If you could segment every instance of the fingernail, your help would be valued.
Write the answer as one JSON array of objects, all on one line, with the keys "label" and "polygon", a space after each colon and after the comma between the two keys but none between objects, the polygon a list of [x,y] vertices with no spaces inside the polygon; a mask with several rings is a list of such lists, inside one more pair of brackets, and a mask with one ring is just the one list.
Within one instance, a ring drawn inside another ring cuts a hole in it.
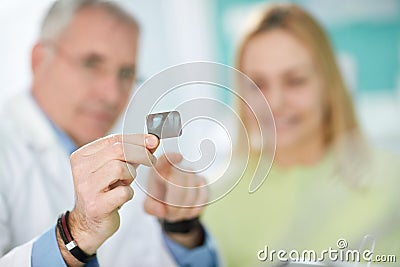
[{"label": "fingernail", "polygon": [[145,139],[146,145],[149,147],[153,147],[157,146],[158,142],[157,136],[156,138],[154,135],[148,135]]}]

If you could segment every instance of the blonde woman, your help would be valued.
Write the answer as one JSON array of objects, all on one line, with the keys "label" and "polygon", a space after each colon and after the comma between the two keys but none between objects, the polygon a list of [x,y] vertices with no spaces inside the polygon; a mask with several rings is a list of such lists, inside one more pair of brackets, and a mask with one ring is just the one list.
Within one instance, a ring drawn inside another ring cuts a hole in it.
[{"label": "blonde woman", "polygon": [[[374,249],[375,254],[396,255],[400,261],[400,208],[399,185],[400,171],[392,157],[367,148],[357,123],[349,95],[339,71],[329,40],[319,24],[299,6],[284,4],[270,6],[263,10],[254,22],[241,43],[237,56],[237,67],[254,81],[267,99],[274,117],[276,129],[276,150],[274,162],[266,181],[255,193],[249,194],[248,189],[254,164],[251,156],[247,174],[229,194],[207,208],[205,219],[222,253],[223,262],[228,266],[282,265],[276,254],[271,260],[271,250],[287,250],[286,259],[290,259],[289,254],[290,250],[297,250],[301,258],[303,250],[315,250],[318,259],[323,250],[335,249],[339,251],[359,248]],[[250,133],[253,155],[258,155],[256,134],[252,134],[256,124],[247,108],[241,107],[243,121]],[[254,91],[243,88],[242,95],[254,94]],[[252,106],[253,110],[261,110],[266,107]],[[292,251],[293,258],[298,254]],[[386,262],[383,266],[392,266]],[[330,261],[326,254],[324,259]]]}]

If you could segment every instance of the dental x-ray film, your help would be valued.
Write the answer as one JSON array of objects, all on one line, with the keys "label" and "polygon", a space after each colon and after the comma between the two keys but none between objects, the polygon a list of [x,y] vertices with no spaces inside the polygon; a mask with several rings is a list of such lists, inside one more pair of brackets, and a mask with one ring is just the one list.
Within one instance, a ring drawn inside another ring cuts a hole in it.
[{"label": "dental x-ray film", "polygon": [[182,127],[181,118],[179,112],[175,111],[167,112],[160,113],[150,114],[146,116],[146,121],[147,129],[148,133],[156,136],[160,139],[170,138],[175,137],[179,137],[182,133]]}]

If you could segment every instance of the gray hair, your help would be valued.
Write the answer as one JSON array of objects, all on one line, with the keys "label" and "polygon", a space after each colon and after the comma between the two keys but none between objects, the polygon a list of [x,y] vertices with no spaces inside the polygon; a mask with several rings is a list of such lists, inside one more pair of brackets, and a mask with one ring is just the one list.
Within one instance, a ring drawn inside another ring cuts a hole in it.
[{"label": "gray hair", "polygon": [[56,0],[50,8],[43,21],[40,36],[40,41],[53,41],[57,40],[72,21],[77,12],[84,8],[91,7],[99,7],[103,9],[112,16],[121,21],[132,25],[135,30],[139,31],[139,26],[135,18],[115,2],[102,0]]}]

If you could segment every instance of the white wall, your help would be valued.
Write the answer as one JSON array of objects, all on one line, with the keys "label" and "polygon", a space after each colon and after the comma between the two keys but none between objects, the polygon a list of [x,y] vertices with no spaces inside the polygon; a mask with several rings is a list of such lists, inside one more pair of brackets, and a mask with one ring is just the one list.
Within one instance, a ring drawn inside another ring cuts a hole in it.
[{"label": "white wall", "polygon": [[30,51],[38,32],[40,21],[43,13],[50,2],[49,0],[25,1],[2,0],[0,4],[0,56],[1,60],[0,67],[0,106],[11,95],[22,90],[26,90],[29,86],[29,82],[31,77],[30,70]]}]

